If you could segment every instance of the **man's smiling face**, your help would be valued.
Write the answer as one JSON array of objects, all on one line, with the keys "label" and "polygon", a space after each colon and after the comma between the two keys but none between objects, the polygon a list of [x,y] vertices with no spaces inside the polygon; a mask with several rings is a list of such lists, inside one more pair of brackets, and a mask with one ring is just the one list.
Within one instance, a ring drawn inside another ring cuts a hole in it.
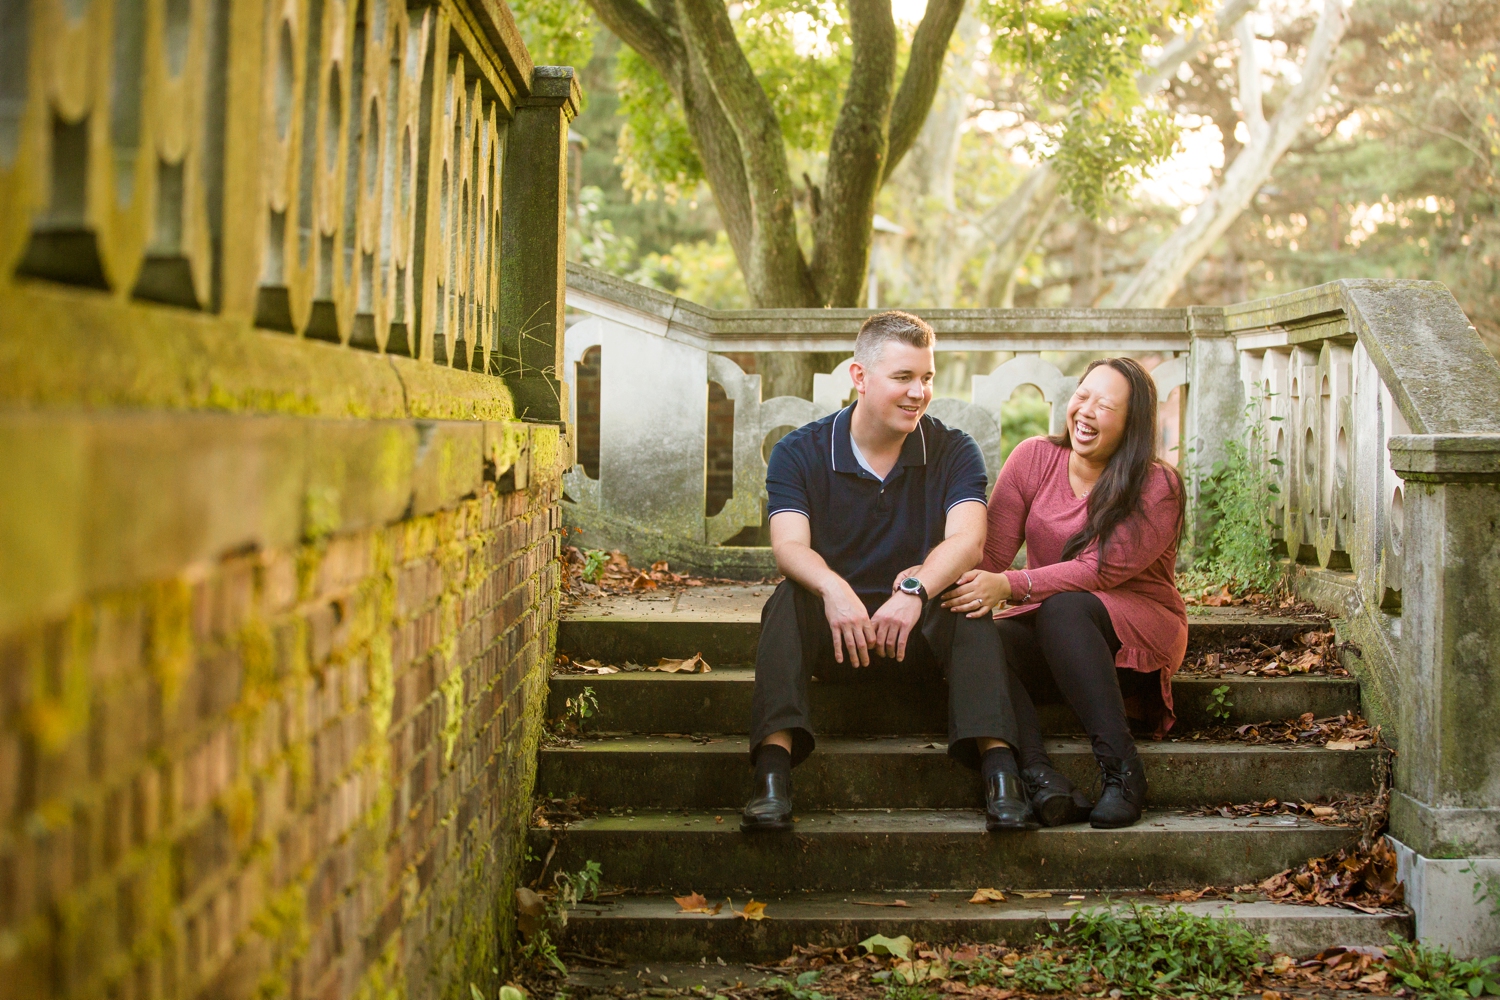
[{"label": "man's smiling face", "polygon": [[894,433],[906,435],[915,431],[932,398],[932,382],[935,372],[934,351],[929,347],[921,349],[897,340],[885,344],[877,361],[868,368],[856,363],[850,366],[851,377],[860,394],[860,409],[866,409],[881,424]]}]

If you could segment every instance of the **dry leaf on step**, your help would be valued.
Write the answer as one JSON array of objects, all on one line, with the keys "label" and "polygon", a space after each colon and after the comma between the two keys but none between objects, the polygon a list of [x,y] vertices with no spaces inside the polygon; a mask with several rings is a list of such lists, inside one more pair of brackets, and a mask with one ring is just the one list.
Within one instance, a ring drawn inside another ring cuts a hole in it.
[{"label": "dry leaf on step", "polygon": [[904,900],[898,899],[890,902],[878,901],[855,901],[855,905],[859,905],[877,907],[885,907],[908,908],[910,904]]},{"label": "dry leaf on step", "polygon": [[677,659],[661,658],[657,665],[646,668],[653,672],[680,673],[706,673],[711,672],[711,668],[703,659],[700,652],[687,659]]},{"label": "dry leaf on step", "polygon": [[745,906],[743,910],[733,910],[731,901],[731,913],[746,920],[761,920],[766,919],[766,903],[755,902],[752,898]]},{"label": "dry leaf on step", "polygon": [[978,888],[968,902],[974,904],[981,904],[999,902],[1005,902],[1006,898],[1003,892],[999,890],[991,888]]},{"label": "dry leaf on step", "polygon": [[1354,750],[1368,748],[1373,745],[1371,741],[1367,740],[1345,740],[1330,740],[1325,745],[1327,749],[1334,750]]},{"label": "dry leaf on step", "polygon": [[680,908],[679,913],[717,915],[722,908],[722,903],[710,907],[705,897],[696,892],[683,897],[673,897]]},{"label": "dry leaf on step", "polygon": [[1046,891],[1023,892],[1018,893],[1025,900],[1051,898],[1053,893]]}]

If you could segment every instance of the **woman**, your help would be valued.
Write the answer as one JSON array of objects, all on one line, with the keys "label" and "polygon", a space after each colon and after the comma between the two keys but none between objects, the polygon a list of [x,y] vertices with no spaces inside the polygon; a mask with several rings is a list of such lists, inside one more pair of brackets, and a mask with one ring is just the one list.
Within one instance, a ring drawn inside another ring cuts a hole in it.
[{"label": "woman", "polygon": [[[1187,644],[1186,610],[1175,584],[1176,551],[1183,521],[1185,492],[1176,470],[1155,458],[1157,395],[1153,379],[1135,360],[1116,358],[1092,362],[1068,404],[1064,434],[1021,442],[1007,459],[990,501],[985,555],[980,567],[963,575],[943,602],[948,609],[974,617],[993,613],[1007,600],[1013,606],[997,613],[1021,736],[1020,764],[1037,819],[1048,826],[1089,818],[1095,828],[1119,828],[1138,822],[1147,792],[1143,766],[1128,727],[1125,695],[1152,705],[1160,733],[1172,724],[1170,679],[1181,663]],[[1102,794],[1094,806],[1055,769],[1044,750],[1035,709],[1018,675],[1042,661],[1089,734],[1103,780]],[[1024,541],[1028,565],[1022,570],[1008,569]]]}]

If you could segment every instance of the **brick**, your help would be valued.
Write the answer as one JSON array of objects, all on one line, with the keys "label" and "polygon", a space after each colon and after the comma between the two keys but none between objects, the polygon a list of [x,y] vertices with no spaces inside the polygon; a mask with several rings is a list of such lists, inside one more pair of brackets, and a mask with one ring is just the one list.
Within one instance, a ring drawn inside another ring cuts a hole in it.
[{"label": "brick", "polygon": [[282,552],[262,553],[257,571],[257,577],[261,615],[275,616],[291,610],[298,603],[296,559],[290,554]]},{"label": "brick", "polygon": [[240,699],[244,681],[244,670],[242,654],[238,648],[224,648],[220,647],[199,658],[196,668],[199,675],[198,696],[198,712],[201,719],[210,720],[223,716]]},{"label": "brick", "polygon": [[242,556],[223,561],[214,577],[212,617],[212,632],[215,638],[227,637],[238,631],[250,617],[254,607],[258,560],[252,556]]},{"label": "brick", "polygon": [[96,683],[107,683],[142,667],[146,629],[144,607],[139,600],[131,597],[99,601],[94,608],[94,638],[91,660],[91,675]]},{"label": "brick", "polygon": [[147,766],[136,775],[131,786],[131,839],[134,845],[143,846],[155,838],[162,825],[163,800],[162,777],[160,770],[154,766]]}]

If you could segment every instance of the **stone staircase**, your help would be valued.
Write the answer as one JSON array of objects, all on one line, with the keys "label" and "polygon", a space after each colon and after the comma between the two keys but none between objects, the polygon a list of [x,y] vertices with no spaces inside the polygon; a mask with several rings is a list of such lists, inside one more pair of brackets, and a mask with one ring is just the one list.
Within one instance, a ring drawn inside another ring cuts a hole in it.
[{"label": "stone staircase", "polygon": [[[1150,783],[1150,810],[1137,827],[1095,831],[1085,824],[1006,835],[985,835],[979,781],[945,756],[945,693],[936,688],[892,683],[811,687],[819,750],[793,774],[798,823],[793,834],[749,837],[738,831],[738,811],[751,790],[746,738],[760,610],[770,587],[743,586],[600,599],[564,615],[557,648],[575,659],[642,663],[703,653],[713,672],[690,675],[637,672],[552,677],[548,718],[563,716],[564,702],[591,686],[599,704],[577,746],[541,748],[536,793],[543,799],[582,798],[588,818],[531,830],[531,851],[554,871],[574,871],[592,859],[625,895],[575,911],[569,923],[569,949],[639,962],[760,961],[787,955],[794,943],[848,944],[874,933],[904,933],[925,941],[1022,939],[1080,906],[1180,889],[1252,883],[1355,840],[1357,831],[1288,816],[1247,819],[1185,815],[1195,807],[1248,801],[1333,799],[1370,790],[1379,751],[1141,739]],[[1179,678],[1174,685],[1180,733],[1209,724],[1210,690],[1229,684],[1230,724],[1358,710],[1358,681],[1344,678]],[[1221,900],[1188,904],[1196,912],[1228,912],[1269,935],[1275,948],[1303,954],[1333,944],[1378,944],[1407,926],[1405,917],[1254,901],[1228,904]],[[1271,645],[1309,627],[1306,622],[1218,613],[1190,617],[1191,648],[1211,649],[1248,635]],[[1040,708],[1055,762],[1077,783],[1090,788],[1097,773],[1086,740],[1065,706]],[[768,904],[766,920],[679,915],[671,897],[694,891],[741,906],[751,898]],[[970,905],[967,898],[980,886],[1015,892],[1004,904]],[[1052,897],[1020,898],[1020,891],[1045,891]]]}]

